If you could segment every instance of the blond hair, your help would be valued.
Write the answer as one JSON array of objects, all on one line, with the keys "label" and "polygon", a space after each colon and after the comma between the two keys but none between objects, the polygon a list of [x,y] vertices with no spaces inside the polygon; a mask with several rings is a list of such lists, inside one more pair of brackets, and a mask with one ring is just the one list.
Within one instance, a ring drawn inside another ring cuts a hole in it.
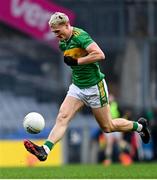
[{"label": "blond hair", "polygon": [[69,23],[69,19],[67,15],[63,13],[59,12],[54,12],[56,13],[52,14],[48,23],[50,26],[58,25],[67,23],[68,21]]}]

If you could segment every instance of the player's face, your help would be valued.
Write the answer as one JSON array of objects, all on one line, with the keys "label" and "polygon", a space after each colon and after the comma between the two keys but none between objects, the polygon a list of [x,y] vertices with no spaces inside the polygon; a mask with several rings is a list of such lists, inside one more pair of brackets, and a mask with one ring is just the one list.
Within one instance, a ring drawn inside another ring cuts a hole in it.
[{"label": "player's face", "polygon": [[69,39],[70,31],[69,25],[68,24],[64,24],[64,25],[51,26],[51,28],[50,26],[51,30],[56,36],[59,40],[65,40]]}]

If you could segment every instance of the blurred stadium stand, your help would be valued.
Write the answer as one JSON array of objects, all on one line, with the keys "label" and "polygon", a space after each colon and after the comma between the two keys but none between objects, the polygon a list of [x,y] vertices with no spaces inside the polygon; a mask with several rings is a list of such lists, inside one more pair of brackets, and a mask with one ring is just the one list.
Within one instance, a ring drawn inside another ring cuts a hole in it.
[{"label": "blurred stadium stand", "polygon": [[32,111],[36,112],[40,112],[45,117],[46,121],[46,128],[51,127],[54,119],[57,114],[58,111],[57,104],[52,102],[50,103],[40,103],[33,98],[32,97],[18,96],[18,97],[10,92],[6,92],[1,91],[0,94],[0,105],[1,109],[0,116],[1,121],[0,132],[0,138],[9,136],[11,134],[16,134],[17,131],[24,128],[22,127],[23,121],[23,119],[26,114]]}]

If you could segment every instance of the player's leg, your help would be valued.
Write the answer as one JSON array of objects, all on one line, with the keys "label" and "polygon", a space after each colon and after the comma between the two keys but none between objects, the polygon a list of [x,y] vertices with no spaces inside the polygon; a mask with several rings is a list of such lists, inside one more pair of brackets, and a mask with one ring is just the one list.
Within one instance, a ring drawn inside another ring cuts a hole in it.
[{"label": "player's leg", "polygon": [[84,105],[84,103],[80,100],[74,97],[70,96],[66,96],[66,97],[60,108],[58,115],[56,119],[56,122],[48,137],[48,140],[52,141],[53,143],[57,143],[63,136],[67,128],[70,121],[74,116]]},{"label": "player's leg", "polygon": [[99,108],[92,108],[92,111],[98,123],[102,129],[106,132],[112,132],[116,131],[123,132],[135,131],[139,132],[144,143],[148,143],[150,138],[149,129],[148,131],[147,125],[147,121],[143,118],[142,118],[137,122],[127,120],[123,118],[112,119],[111,116],[110,112],[110,108],[109,104],[108,104],[104,106]]},{"label": "player's leg", "polygon": [[58,142],[63,136],[67,128],[70,121],[76,113],[82,106],[83,108],[84,103],[80,100],[74,97],[70,96],[66,96],[66,97],[61,106],[57,117],[56,120],[55,124],[50,133],[47,140],[43,146],[40,146],[36,145],[30,141],[29,140],[25,140],[24,143],[25,146],[28,151],[36,156],[39,160],[43,161],[46,160],[48,154],[56,142]]},{"label": "player's leg", "polygon": [[101,128],[102,129],[106,132],[111,132],[118,131],[127,132],[132,130],[133,128],[133,122],[122,118],[118,118],[113,120],[112,119],[110,112],[110,107],[109,105],[105,105],[104,107],[97,108],[93,108],[92,111],[98,123]]}]

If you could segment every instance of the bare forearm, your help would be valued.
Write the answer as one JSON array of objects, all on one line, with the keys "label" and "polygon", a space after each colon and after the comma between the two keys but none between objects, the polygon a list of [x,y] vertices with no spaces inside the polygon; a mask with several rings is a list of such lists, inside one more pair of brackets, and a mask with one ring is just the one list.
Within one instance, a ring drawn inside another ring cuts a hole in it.
[{"label": "bare forearm", "polygon": [[105,57],[103,53],[93,52],[84,57],[78,58],[78,64],[81,64],[79,65],[84,64],[88,64],[99,61],[105,59]]}]

